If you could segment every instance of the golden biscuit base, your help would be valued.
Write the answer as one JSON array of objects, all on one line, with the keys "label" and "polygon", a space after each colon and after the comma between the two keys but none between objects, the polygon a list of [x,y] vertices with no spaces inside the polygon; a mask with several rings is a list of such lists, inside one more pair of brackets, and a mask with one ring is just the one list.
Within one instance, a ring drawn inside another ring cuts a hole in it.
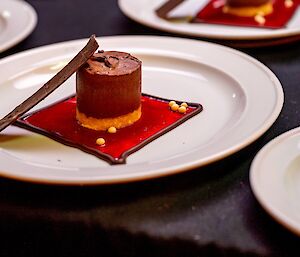
[{"label": "golden biscuit base", "polygon": [[79,112],[78,108],[77,110],[76,108],[76,117],[79,123],[84,127],[95,130],[106,131],[108,128],[113,127],[117,128],[117,129],[125,127],[131,125],[135,122],[139,120],[141,116],[141,105],[139,108],[130,113],[116,117],[112,118],[105,118],[99,119],[101,118],[88,117],[83,113]]},{"label": "golden biscuit base", "polygon": [[238,16],[245,17],[253,17],[257,15],[265,16],[273,12],[273,7],[272,3],[269,2],[260,6],[242,7],[234,7],[226,5],[223,8],[223,12],[226,13]]}]

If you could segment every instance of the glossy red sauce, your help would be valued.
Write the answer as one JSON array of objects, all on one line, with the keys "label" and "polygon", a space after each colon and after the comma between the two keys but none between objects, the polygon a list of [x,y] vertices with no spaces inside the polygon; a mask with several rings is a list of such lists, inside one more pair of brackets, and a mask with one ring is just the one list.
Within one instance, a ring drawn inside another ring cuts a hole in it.
[{"label": "glossy red sauce", "polygon": [[[190,106],[185,114],[171,111],[168,105],[169,101],[144,95],[142,98],[142,115],[139,121],[130,126],[117,130],[117,133],[111,134],[105,131],[96,131],[82,127],[78,123],[75,117],[76,109],[76,98],[72,97],[28,115],[18,121],[23,127],[30,129],[43,134],[65,144],[80,148],[95,155],[99,155],[100,158],[106,159],[105,154],[111,157],[110,162],[117,162],[121,158],[127,158],[123,154],[132,150],[139,145],[150,138],[162,132],[172,125],[178,125],[189,117],[194,115],[202,110],[202,106],[197,104]],[[96,144],[96,140],[101,137],[104,138],[106,142],[104,146],[100,146]]]},{"label": "glossy red sauce", "polygon": [[223,4],[219,4],[215,7],[217,2],[219,3],[223,0],[212,0],[196,15],[195,22],[202,22],[216,24],[224,25],[243,26],[257,27],[268,28],[280,28],[284,27],[291,18],[292,17],[300,2],[299,0],[293,0],[294,4],[289,8],[285,7],[284,0],[274,0],[273,5],[273,11],[271,14],[264,16],[265,20],[265,24],[260,24],[252,17],[240,17],[235,15],[227,14],[222,11],[225,1],[223,1]]}]

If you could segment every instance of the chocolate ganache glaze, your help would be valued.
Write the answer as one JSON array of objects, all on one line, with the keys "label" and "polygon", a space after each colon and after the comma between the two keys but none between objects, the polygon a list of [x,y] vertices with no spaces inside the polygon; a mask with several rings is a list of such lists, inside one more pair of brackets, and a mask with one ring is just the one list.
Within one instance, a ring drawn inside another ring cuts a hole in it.
[{"label": "chocolate ganache glaze", "polygon": [[138,109],[141,103],[141,61],[127,53],[114,51],[98,51],[88,60],[86,64],[79,69],[76,75],[77,107],[78,111],[85,114],[87,117],[91,117],[99,119],[116,117],[130,113]]}]

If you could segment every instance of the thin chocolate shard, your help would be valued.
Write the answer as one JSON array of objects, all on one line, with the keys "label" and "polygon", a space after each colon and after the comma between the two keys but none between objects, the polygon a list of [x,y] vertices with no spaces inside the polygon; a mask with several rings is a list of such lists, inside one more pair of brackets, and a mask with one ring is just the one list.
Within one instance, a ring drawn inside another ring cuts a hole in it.
[{"label": "thin chocolate shard", "polygon": [[16,121],[20,116],[24,114],[33,107],[40,102],[50,94],[56,89],[63,83],[84,64],[85,64],[88,59],[92,56],[99,46],[95,38],[95,35],[92,35],[89,40],[87,44],[68,64],[52,78],[31,96],[18,106],[12,111],[0,120],[0,132],[8,126]]},{"label": "thin chocolate shard", "polygon": [[186,0],[168,0],[161,6],[156,10],[156,13],[160,18],[167,19],[168,13],[176,7],[185,1]]}]

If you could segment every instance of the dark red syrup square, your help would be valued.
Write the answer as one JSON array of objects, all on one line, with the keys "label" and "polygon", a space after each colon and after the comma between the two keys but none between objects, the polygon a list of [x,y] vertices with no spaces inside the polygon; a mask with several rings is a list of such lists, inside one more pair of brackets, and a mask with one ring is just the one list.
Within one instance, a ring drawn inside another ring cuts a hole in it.
[{"label": "dark red syrup square", "polygon": [[242,17],[222,12],[225,4],[225,0],[211,0],[205,7],[200,10],[193,21],[197,23],[208,23],[221,25],[242,26],[255,27],[276,29],[281,28],[287,25],[296,10],[299,6],[300,0],[293,0],[293,5],[289,7],[286,6],[284,0],[273,0],[273,11],[271,14],[264,16],[265,22],[261,23],[257,22],[254,17]]},{"label": "dark red syrup square", "polygon": [[[28,114],[17,120],[14,125],[39,133],[66,145],[77,148],[94,155],[112,164],[118,164],[125,163],[128,156],[144,146],[202,111],[202,104],[188,103],[188,107],[186,113],[182,114],[178,112],[170,111],[169,104],[170,100],[145,94],[142,95],[142,115],[140,119],[132,125],[118,130],[116,134],[111,134],[105,131],[97,131],[85,128],[78,124],[76,117],[76,97],[72,96],[68,98],[36,111]],[[98,138],[105,138],[105,143],[102,147],[95,143]]]}]

